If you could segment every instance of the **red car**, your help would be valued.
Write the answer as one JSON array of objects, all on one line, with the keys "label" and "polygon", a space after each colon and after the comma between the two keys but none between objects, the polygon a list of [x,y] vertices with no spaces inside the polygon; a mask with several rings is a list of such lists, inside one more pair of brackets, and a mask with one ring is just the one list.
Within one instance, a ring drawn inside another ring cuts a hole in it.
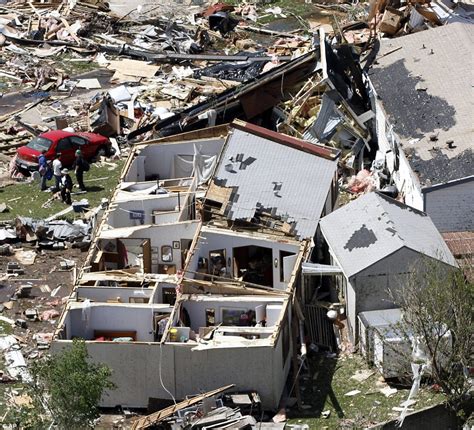
[{"label": "red car", "polygon": [[110,140],[100,135],[92,133],[73,133],[61,130],[55,130],[40,134],[26,145],[18,148],[16,163],[19,169],[30,171],[38,170],[38,159],[43,149],[47,151],[45,155],[48,160],[53,160],[56,153],[61,153],[60,159],[63,166],[68,167],[72,165],[75,159],[75,154],[76,150],[80,149],[85,159],[90,160],[99,155],[112,155],[113,151]]}]

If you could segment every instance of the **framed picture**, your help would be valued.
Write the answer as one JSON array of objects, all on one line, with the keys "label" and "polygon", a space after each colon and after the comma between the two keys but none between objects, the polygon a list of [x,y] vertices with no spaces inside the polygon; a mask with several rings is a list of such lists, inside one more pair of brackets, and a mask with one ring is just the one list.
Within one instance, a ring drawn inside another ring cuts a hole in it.
[{"label": "framed picture", "polygon": [[180,241],[173,241],[172,243],[173,249],[180,249]]},{"label": "framed picture", "polygon": [[162,246],[161,247],[161,260],[164,262],[172,262],[173,260],[173,256],[172,247],[168,245],[164,245]]},{"label": "framed picture", "polygon": [[223,308],[221,309],[222,325],[227,326],[239,326],[240,324],[241,319],[241,315],[246,313],[247,311],[246,309],[240,308]]}]

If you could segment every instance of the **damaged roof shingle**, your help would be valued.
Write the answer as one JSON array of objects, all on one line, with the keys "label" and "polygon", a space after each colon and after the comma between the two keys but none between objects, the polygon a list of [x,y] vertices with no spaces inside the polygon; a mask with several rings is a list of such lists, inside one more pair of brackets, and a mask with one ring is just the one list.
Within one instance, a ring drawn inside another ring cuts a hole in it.
[{"label": "damaged roof shingle", "polygon": [[325,238],[346,276],[350,277],[404,247],[408,248],[451,265],[456,265],[453,257],[440,234],[431,220],[425,213],[419,211],[377,192],[373,192],[365,195],[340,208],[323,218],[320,222],[321,229]]},{"label": "damaged roof shingle", "polygon": [[[257,210],[265,209],[273,216],[280,217],[290,224],[295,223],[295,235],[302,239],[314,236],[328,193],[337,168],[337,151],[288,137],[291,141],[280,141],[284,136],[279,134],[279,140],[273,139],[273,133],[256,126],[239,124],[238,128],[234,128],[228,140],[215,175],[215,184],[234,189],[226,210],[227,218],[234,220],[251,220]],[[243,163],[246,168],[241,168]]]},{"label": "damaged roof shingle", "polygon": [[414,171],[418,173],[422,185],[436,184],[472,175],[472,145],[473,135],[472,120],[473,112],[471,75],[474,66],[472,52],[474,40],[474,28],[471,23],[454,23],[449,25],[435,28],[394,39],[383,40],[376,64],[372,70],[370,78],[397,133]]}]

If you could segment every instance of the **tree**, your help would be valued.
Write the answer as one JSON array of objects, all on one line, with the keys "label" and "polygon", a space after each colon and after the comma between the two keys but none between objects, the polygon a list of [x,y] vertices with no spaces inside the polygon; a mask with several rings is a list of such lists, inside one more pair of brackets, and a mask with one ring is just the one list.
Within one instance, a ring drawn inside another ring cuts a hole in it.
[{"label": "tree", "polygon": [[[421,359],[427,365],[433,382],[439,386],[446,396],[448,405],[453,410],[460,414],[469,402],[470,381],[467,373],[474,356],[474,315],[473,311],[474,287],[461,270],[451,270],[445,265],[433,260],[423,259],[415,264],[407,282],[397,294],[397,300],[403,312],[403,319],[395,328],[400,334],[412,343],[419,343],[418,353],[409,358],[411,362]],[[466,269],[472,271],[472,267]]]},{"label": "tree", "polygon": [[32,399],[31,405],[15,412],[10,419],[19,428],[27,429],[46,428],[46,424],[50,419],[41,412],[46,411],[51,417],[56,428],[73,430],[93,427],[95,419],[99,417],[98,403],[105,390],[115,388],[114,384],[110,381],[111,371],[106,365],[90,363],[86,345],[83,340],[73,340],[72,347],[54,355],[49,356],[32,364],[31,371],[33,381],[25,391]]}]

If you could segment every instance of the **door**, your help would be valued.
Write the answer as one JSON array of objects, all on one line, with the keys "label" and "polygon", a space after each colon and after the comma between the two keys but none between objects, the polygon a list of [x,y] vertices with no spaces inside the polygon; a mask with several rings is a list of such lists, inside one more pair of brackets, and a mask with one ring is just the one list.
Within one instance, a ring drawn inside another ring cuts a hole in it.
[{"label": "door", "polygon": [[61,157],[60,159],[63,166],[70,166],[74,163],[75,157],[75,150],[71,141],[69,138],[64,138],[59,140],[56,146],[56,153],[60,153]]},{"label": "door", "polygon": [[142,244],[142,248],[143,252],[142,251],[143,257],[143,267],[144,273],[152,273],[152,267],[151,261],[152,263],[151,252],[151,244],[150,239],[146,239]]},{"label": "door", "polygon": [[283,280],[286,284],[290,281],[291,275],[295,266],[295,265],[297,258],[297,254],[293,255],[283,257]]},{"label": "door", "polygon": [[77,136],[72,136],[68,139],[70,139],[74,152],[78,149],[82,150],[83,157],[87,159],[92,158],[95,154],[96,150],[96,146],[89,144],[88,146],[88,141],[85,139],[81,137]]}]

